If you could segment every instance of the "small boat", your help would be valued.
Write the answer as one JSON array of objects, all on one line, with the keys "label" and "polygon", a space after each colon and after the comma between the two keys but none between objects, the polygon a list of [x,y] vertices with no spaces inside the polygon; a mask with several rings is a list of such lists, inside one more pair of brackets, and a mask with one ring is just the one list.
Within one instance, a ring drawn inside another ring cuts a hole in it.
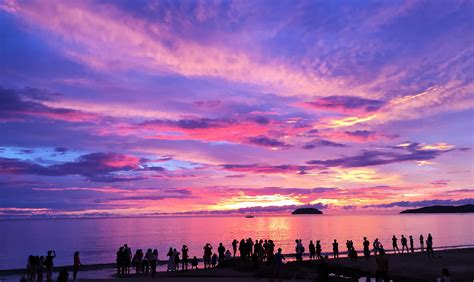
[{"label": "small boat", "polygon": [[246,215],[245,218],[254,218],[254,216],[252,215]]}]

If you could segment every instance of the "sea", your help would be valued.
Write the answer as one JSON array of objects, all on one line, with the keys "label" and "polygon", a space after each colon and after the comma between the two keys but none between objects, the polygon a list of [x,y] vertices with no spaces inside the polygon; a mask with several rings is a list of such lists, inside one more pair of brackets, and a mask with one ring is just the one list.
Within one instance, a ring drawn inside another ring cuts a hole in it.
[{"label": "sea", "polygon": [[415,247],[419,247],[419,236],[432,234],[435,247],[463,247],[474,246],[474,214],[401,214],[399,215],[314,215],[262,216],[256,215],[253,219],[242,216],[198,216],[176,217],[114,218],[39,219],[0,220],[0,270],[24,268],[29,255],[46,255],[47,250],[55,250],[57,255],[55,262],[56,266],[72,264],[74,252],[79,250],[82,264],[115,263],[116,250],[125,244],[132,248],[132,253],[138,248],[145,249],[157,249],[161,260],[167,259],[166,254],[170,247],[180,249],[183,244],[187,244],[191,256],[203,257],[203,246],[207,243],[212,243],[215,252],[219,243],[230,249],[232,240],[245,238],[260,239],[272,239],[278,248],[282,248],[284,253],[294,253],[295,239],[301,239],[306,248],[310,240],[321,240],[323,252],[328,252],[332,250],[331,244],[335,238],[339,241],[340,250],[345,250],[345,240],[353,240],[356,249],[361,250],[364,236],[371,242],[378,237],[386,249],[391,249],[391,236],[414,235]]}]

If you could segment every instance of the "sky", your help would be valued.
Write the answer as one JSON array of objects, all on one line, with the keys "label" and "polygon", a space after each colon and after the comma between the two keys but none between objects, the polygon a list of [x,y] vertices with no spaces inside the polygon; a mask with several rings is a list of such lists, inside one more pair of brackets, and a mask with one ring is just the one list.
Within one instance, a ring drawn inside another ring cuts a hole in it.
[{"label": "sky", "polygon": [[282,1],[25,1],[3,0],[0,6],[0,217],[50,217],[167,215],[257,213],[285,213],[297,207],[316,207],[329,214],[360,213],[396,213],[404,209],[436,204],[474,204],[474,122],[474,1]]}]

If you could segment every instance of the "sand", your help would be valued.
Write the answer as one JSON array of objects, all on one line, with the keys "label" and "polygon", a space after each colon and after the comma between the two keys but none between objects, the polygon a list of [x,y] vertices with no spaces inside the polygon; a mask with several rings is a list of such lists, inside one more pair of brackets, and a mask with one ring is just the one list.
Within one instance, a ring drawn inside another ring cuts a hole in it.
[{"label": "sand", "polygon": [[[388,255],[390,278],[396,281],[435,281],[440,275],[442,268],[447,268],[451,273],[453,281],[474,281],[474,247],[464,249],[442,250],[435,252],[435,258],[429,258],[426,253],[398,254]],[[207,270],[202,269],[183,272],[158,272],[153,280],[150,276],[137,276],[133,274],[123,278],[117,278],[114,268],[109,264],[90,266],[85,266],[78,276],[80,281],[109,280],[120,280],[130,282],[149,280],[177,282],[186,281],[196,282],[205,281],[220,281],[224,282],[239,281],[271,281],[272,267],[262,267],[256,272],[251,264],[242,264],[239,259],[232,266]],[[332,276],[330,281],[358,281],[360,277],[372,276],[375,272],[375,257],[366,258],[360,256],[358,261],[351,261],[347,258],[331,259],[329,264],[331,272],[346,277],[352,277],[351,279]],[[317,261],[306,261],[300,262],[289,262],[284,265],[281,272],[282,281],[317,281]],[[0,271],[0,281],[18,281],[23,273],[14,271]]]}]

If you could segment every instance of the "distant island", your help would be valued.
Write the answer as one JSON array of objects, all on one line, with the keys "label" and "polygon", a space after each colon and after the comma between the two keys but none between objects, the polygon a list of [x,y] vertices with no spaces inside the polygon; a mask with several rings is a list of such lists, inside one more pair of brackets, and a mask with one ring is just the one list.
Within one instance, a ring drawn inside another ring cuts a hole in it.
[{"label": "distant island", "polygon": [[298,208],[291,213],[296,215],[301,214],[323,214],[322,211],[319,210],[315,208]]},{"label": "distant island", "polygon": [[440,205],[430,206],[414,209],[410,209],[406,210],[400,212],[400,214],[413,213],[474,213],[474,205],[472,204],[465,204],[467,205],[455,206],[444,206]]}]

